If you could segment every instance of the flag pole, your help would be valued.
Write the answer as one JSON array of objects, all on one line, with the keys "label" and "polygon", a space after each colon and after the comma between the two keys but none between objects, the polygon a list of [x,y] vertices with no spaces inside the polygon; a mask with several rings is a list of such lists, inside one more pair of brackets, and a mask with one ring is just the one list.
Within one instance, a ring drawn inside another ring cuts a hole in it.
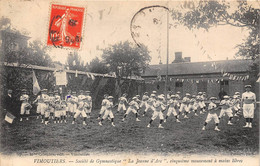
[{"label": "flag pole", "polygon": [[169,0],[167,3],[167,9],[168,7],[167,12],[167,22],[166,20],[167,24],[167,42],[166,40],[167,46],[166,45],[167,49],[166,54],[167,54],[166,59],[166,72],[165,85],[165,89],[166,103],[167,106],[167,92],[168,88],[167,90],[168,84],[168,71],[169,55]]}]

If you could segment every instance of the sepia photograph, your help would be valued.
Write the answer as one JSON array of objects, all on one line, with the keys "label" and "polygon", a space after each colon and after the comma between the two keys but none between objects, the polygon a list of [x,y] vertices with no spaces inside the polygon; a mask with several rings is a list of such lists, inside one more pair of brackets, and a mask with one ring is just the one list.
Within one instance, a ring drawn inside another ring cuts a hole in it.
[{"label": "sepia photograph", "polygon": [[0,0],[0,154],[0,166],[38,166],[45,165],[60,166],[97,165],[164,166],[184,165],[201,166],[205,165],[224,166],[259,166],[259,97],[260,74],[259,70],[260,30],[260,0],[205,0],[139,1],[41,0]]}]

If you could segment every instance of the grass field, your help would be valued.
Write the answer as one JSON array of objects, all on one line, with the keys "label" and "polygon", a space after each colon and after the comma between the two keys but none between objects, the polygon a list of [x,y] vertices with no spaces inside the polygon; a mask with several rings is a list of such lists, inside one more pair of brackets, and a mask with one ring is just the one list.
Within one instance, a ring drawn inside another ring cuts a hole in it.
[{"label": "grass field", "polygon": [[124,113],[114,113],[115,117],[115,127],[112,127],[108,120],[104,121],[103,126],[99,126],[97,118],[99,110],[93,110],[87,126],[83,126],[81,117],[77,119],[76,124],[72,125],[72,118],[69,118],[67,124],[55,124],[51,121],[49,125],[46,126],[40,123],[42,121],[33,117],[28,121],[19,122],[17,118],[13,125],[2,124],[1,133],[1,152],[5,154],[21,154],[34,152],[43,154],[48,153],[53,153],[76,152],[86,155],[95,153],[118,153],[122,152],[127,153],[131,152],[143,154],[152,153],[168,154],[169,153],[180,154],[184,153],[189,154],[215,154],[213,153],[232,155],[253,155],[258,154],[259,148],[259,112],[255,110],[255,116],[252,129],[241,127],[246,124],[244,119],[241,115],[233,119],[234,126],[227,125],[228,116],[221,119],[219,126],[220,132],[214,131],[214,123],[212,120],[207,126],[206,131],[201,130],[206,118],[206,114],[196,117],[193,112],[189,115],[190,119],[183,119],[183,116],[180,117],[181,123],[176,123],[174,117],[170,116],[165,124],[163,123],[164,129],[158,129],[159,120],[157,119],[152,123],[151,128],[146,128],[151,116],[151,111],[144,117],[140,117],[141,122],[136,122],[134,113],[129,114],[125,122],[121,122]]}]

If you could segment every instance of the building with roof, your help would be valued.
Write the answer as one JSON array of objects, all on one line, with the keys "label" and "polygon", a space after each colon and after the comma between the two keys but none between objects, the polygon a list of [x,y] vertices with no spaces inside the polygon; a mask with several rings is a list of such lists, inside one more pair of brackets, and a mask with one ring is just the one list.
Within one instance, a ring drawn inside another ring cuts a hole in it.
[{"label": "building with roof", "polygon": [[28,41],[30,38],[31,37],[22,34],[18,31],[13,30],[9,28],[0,31],[0,49],[2,54],[4,55],[8,53],[13,51],[17,51],[22,49],[28,46]]},{"label": "building with roof", "polygon": [[[222,88],[229,95],[234,95],[235,92],[244,92],[244,85],[248,83],[250,71],[250,66],[253,62],[250,60],[222,60],[218,61],[196,62],[190,62],[190,57],[182,58],[181,52],[177,52],[175,55],[175,59],[172,63],[168,65],[168,86],[166,89],[175,93],[180,90],[182,96],[186,93],[196,94],[199,92],[206,92],[208,96],[214,96],[218,97],[218,94]],[[167,68],[167,64],[159,64],[157,65],[149,65],[143,73],[142,77],[145,81],[145,87],[146,91],[150,91],[155,90],[160,93],[164,93],[165,89],[165,80]]]}]

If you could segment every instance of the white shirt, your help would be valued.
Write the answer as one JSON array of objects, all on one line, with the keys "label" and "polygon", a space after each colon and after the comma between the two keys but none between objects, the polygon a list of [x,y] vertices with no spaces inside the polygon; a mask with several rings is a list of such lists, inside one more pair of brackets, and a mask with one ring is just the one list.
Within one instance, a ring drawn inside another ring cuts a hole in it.
[{"label": "white shirt", "polygon": [[142,100],[142,101],[146,101],[150,98],[146,95],[143,95]]},{"label": "white shirt", "polygon": [[222,109],[226,109],[230,108],[231,104],[232,103],[228,100],[222,100],[219,105],[223,106],[222,107]]},{"label": "white shirt", "polygon": [[215,103],[211,102],[210,102],[208,106],[208,111],[211,113],[216,113],[216,110],[214,110],[218,107],[217,106]]},{"label": "white shirt", "polygon": [[79,103],[81,101],[82,101],[83,98],[85,98],[85,95],[79,95],[78,98]]},{"label": "white shirt", "polygon": [[22,101],[22,103],[27,103],[29,99],[29,96],[26,94],[25,94],[20,97],[20,101]]},{"label": "white shirt", "polygon": [[86,103],[88,103],[91,108],[92,106],[92,97],[90,96],[86,96]]},{"label": "white shirt", "polygon": [[136,101],[132,100],[129,104],[130,108],[133,109],[138,109],[138,103]]},{"label": "white shirt", "polygon": [[177,100],[170,99],[168,103],[169,105],[169,107],[173,107],[176,108],[178,104]]},{"label": "white shirt", "polygon": [[108,101],[106,104],[107,111],[108,110],[112,110],[113,106],[113,102]]},{"label": "white shirt", "polygon": [[251,92],[244,92],[242,95],[242,99],[245,104],[251,104],[256,101],[256,97],[255,93],[254,93],[250,91]]},{"label": "white shirt", "polygon": [[54,94],[55,100],[61,101],[61,97],[59,95],[55,95]]},{"label": "white shirt", "polygon": [[157,100],[154,98],[149,98],[147,102],[149,105],[153,105],[153,103]]},{"label": "white shirt", "polygon": [[78,110],[81,111],[83,110],[85,105],[84,100],[83,102],[82,100],[78,102]]},{"label": "white shirt", "polygon": [[78,98],[75,96],[71,96],[71,100],[70,101],[74,104],[76,104],[78,102]]},{"label": "white shirt", "polygon": [[162,106],[161,108],[162,104],[161,102],[156,100],[153,104],[153,106],[155,109],[153,110],[158,112],[162,110]]},{"label": "white shirt", "polygon": [[119,100],[119,104],[125,104],[123,103],[128,101],[127,100],[125,97],[120,97]]},{"label": "white shirt", "polygon": [[187,97],[184,97],[182,101],[183,104],[188,104],[190,101],[191,100]]},{"label": "white shirt", "polygon": [[106,106],[106,103],[110,101],[109,100],[105,98],[106,99],[103,99],[101,104],[102,106]]},{"label": "white shirt", "polygon": [[38,96],[37,99],[38,103],[44,103],[49,101],[49,96],[46,94],[42,94]]}]

